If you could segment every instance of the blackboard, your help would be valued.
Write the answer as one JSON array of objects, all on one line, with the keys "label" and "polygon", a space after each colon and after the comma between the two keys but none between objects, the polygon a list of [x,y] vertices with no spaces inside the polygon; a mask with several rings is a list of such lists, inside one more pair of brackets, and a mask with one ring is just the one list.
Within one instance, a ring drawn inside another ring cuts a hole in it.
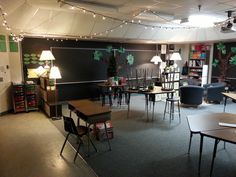
[{"label": "blackboard", "polygon": [[[103,61],[98,61],[94,60],[93,54],[95,50],[101,50],[105,57],[109,57],[109,54],[105,50],[107,49],[83,48],[74,48],[56,47],[52,47],[51,50],[56,59],[53,62],[55,66],[58,66],[61,72],[62,78],[57,80],[57,83],[70,83],[89,82],[98,81],[107,79],[107,64]],[[126,52],[119,57],[123,60],[126,60],[126,56],[131,53],[134,57],[134,65],[126,65],[122,67],[119,71],[118,75],[126,77],[132,69],[137,68],[141,69],[142,68],[152,70],[157,70],[156,65],[150,63],[151,58],[157,53],[152,50],[126,50]]]}]

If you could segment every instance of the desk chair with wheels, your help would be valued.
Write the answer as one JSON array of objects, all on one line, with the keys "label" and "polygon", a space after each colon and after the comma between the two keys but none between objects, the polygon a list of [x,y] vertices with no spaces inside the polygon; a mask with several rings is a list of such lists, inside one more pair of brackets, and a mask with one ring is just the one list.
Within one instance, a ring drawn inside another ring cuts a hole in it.
[{"label": "desk chair with wheels", "polygon": [[[61,156],[64,149],[66,143],[69,137],[69,135],[73,134],[73,135],[77,136],[79,143],[74,159],[74,161],[75,161],[79,152],[80,147],[83,142],[81,138],[82,136],[87,135],[88,131],[87,127],[85,126],[78,126],[76,127],[73,119],[69,117],[63,116],[64,126],[64,130],[68,133],[61,149],[60,154]],[[96,147],[95,146],[91,140],[90,141],[91,143],[96,151],[97,151]]]}]

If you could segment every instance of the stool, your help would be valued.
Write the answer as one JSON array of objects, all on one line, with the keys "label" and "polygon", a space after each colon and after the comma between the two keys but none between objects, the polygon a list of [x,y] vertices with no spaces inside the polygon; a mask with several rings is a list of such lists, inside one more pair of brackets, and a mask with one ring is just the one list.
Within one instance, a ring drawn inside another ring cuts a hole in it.
[{"label": "stool", "polygon": [[[177,102],[178,110],[177,112],[179,116],[179,122],[181,122],[180,110],[180,106],[179,105],[180,100],[177,96],[176,98],[172,97],[174,98],[167,98],[166,101],[165,105],[164,114],[163,121],[165,118],[165,114],[168,113],[169,113],[170,117],[170,124],[172,119],[173,121],[175,112],[174,103]],[[168,105],[169,112],[167,109],[167,103]]]}]

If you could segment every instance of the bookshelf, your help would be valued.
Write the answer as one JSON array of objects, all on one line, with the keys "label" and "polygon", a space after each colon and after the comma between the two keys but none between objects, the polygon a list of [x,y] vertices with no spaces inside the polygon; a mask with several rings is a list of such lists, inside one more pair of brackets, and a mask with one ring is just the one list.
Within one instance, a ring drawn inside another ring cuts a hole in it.
[{"label": "bookshelf", "polygon": [[189,77],[193,77],[200,80],[202,79],[203,66],[209,64],[210,48],[211,47],[210,45],[198,44],[193,44],[195,45],[191,45],[190,50],[189,61],[188,68],[189,66],[189,71],[188,75]]}]

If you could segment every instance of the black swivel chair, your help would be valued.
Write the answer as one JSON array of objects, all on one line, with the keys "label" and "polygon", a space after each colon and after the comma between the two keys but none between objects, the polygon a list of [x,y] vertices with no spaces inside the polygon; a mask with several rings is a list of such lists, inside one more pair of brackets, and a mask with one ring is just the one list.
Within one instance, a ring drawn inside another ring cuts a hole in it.
[{"label": "black swivel chair", "polygon": [[[79,152],[80,147],[83,142],[81,138],[83,136],[87,134],[88,132],[88,128],[84,126],[78,126],[76,127],[73,119],[70,117],[63,116],[64,126],[64,130],[68,133],[61,149],[60,154],[61,156],[64,149],[66,143],[69,137],[69,135],[73,134],[73,135],[77,136],[79,143],[74,159],[74,161],[75,161]],[[93,146],[95,150],[96,152],[97,150],[95,146],[91,140],[90,141]]]}]

